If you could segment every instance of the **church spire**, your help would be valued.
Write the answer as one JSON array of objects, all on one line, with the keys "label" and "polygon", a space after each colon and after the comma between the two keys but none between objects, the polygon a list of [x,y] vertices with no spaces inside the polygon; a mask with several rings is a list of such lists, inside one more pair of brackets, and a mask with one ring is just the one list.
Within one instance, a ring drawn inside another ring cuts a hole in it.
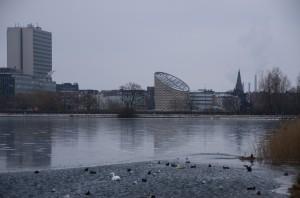
[{"label": "church spire", "polygon": [[242,85],[240,70],[238,72],[237,80],[235,88],[234,92],[235,91],[237,93],[244,93],[243,84]]}]

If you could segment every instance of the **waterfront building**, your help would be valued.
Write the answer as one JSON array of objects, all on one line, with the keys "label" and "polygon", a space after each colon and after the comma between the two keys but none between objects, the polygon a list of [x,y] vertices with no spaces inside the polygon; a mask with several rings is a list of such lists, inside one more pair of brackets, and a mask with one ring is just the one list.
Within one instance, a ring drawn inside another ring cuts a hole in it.
[{"label": "waterfront building", "polygon": [[199,91],[191,91],[190,93],[190,97],[192,109],[193,111],[206,112],[213,111],[214,109],[218,109],[217,101],[217,97],[214,91],[210,90],[202,89],[197,90]]},{"label": "waterfront building", "polygon": [[52,36],[50,32],[45,31],[40,27],[36,27],[30,24],[26,27],[9,27],[7,30],[7,66],[16,70],[24,74],[33,76],[37,78],[51,78],[52,66]]},{"label": "waterfront building", "polygon": [[118,110],[125,106],[122,104],[122,98],[121,91],[119,90],[102,90],[100,93],[100,110]]},{"label": "waterfront building", "polygon": [[170,74],[169,74],[162,72],[155,72],[154,77],[154,92],[155,110],[158,111],[190,111],[189,87],[185,82],[178,78]]},{"label": "waterfront building", "polygon": [[43,30],[39,27],[35,27],[31,24],[26,27],[9,27],[7,30],[7,68],[1,68],[0,73],[0,95],[14,95],[20,93],[26,93],[43,91],[50,92],[55,92],[56,88],[56,84],[52,79],[52,38],[51,33]]},{"label": "waterfront building", "polygon": [[10,68],[0,68],[0,95],[11,96],[12,96],[19,93],[26,93],[44,91],[51,92],[55,91],[56,87],[56,83],[52,81],[46,78],[47,79],[36,78],[30,75],[27,75],[20,72],[14,69]]},{"label": "waterfront building", "polygon": [[152,86],[148,87],[147,86],[146,95],[146,102],[147,110],[154,110],[155,108],[154,92],[154,87]]},{"label": "waterfront building", "polygon": [[60,84],[56,84],[56,91],[59,92],[75,92],[79,91],[79,87],[78,83],[64,83]]}]

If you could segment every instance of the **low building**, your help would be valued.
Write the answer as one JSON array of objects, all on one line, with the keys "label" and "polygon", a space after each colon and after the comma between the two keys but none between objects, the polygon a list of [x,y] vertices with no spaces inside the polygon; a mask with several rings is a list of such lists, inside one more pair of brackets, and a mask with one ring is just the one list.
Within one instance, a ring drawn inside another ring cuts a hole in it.
[{"label": "low building", "polygon": [[46,92],[55,92],[56,90],[56,83],[50,79],[44,78],[46,79],[37,78],[33,76],[25,74],[23,74],[20,72],[14,69],[10,68],[0,68],[0,95],[9,95],[11,96],[15,95],[19,93],[27,93],[43,91]]},{"label": "low building", "polygon": [[78,83],[64,83],[60,84],[56,84],[56,91],[59,92],[75,92],[79,91],[79,87]]},{"label": "low building", "polygon": [[217,101],[217,97],[214,91],[211,90],[201,89],[197,91],[192,91],[188,94],[190,94],[191,105],[192,111],[204,112],[213,111],[214,109],[218,109]]}]

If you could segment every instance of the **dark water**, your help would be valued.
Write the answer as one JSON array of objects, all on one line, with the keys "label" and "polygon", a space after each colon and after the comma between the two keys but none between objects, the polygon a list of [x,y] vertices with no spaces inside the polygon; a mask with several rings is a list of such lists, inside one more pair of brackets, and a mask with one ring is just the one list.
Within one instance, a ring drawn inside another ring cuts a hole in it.
[{"label": "dark water", "polygon": [[73,167],[89,165],[99,165],[126,162],[139,161],[198,155],[213,155],[221,152],[224,156],[241,155],[252,153],[255,143],[271,129],[277,125],[278,121],[266,120],[234,119],[184,118],[178,119],[174,118],[166,119],[151,118],[141,119],[88,118],[0,118],[0,171],[33,169],[34,168],[56,168]]}]

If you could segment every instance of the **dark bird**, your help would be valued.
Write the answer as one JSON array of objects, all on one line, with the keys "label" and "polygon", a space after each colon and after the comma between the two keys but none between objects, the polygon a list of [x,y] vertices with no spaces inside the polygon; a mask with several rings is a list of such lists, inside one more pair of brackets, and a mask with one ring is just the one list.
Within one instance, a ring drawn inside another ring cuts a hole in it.
[{"label": "dark bird", "polygon": [[169,166],[171,164],[168,162],[164,165]]},{"label": "dark bird", "polygon": [[191,165],[190,168],[196,168],[196,165]]},{"label": "dark bird", "polygon": [[171,163],[171,167],[176,167],[178,166],[174,163]]},{"label": "dark bird", "polygon": [[90,191],[88,191],[84,194],[87,195],[91,195]]},{"label": "dark bird", "polygon": [[243,166],[246,167],[247,171],[250,172],[252,171],[252,166],[246,165]]},{"label": "dark bird", "polygon": [[227,166],[223,166],[223,169],[231,169]]},{"label": "dark bird", "polygon": [[285,171],[284,176],[288,176],[289,175],[287,171],[286,173]]},{"label": "dark bird", "polygon": [[89,169],[90,168],[85,168],[84,170],[86,173]]},{"label": "dark bird", "polygon": [[212,167],[211,163],[210,165],[209,163],[208,167]]},{"label": "dark bird", "polygon": [[247,190],[255,190],[257,188],[254,186],[252,187],[248,187]]},{"label": "dark bird", "polygon": [[133,173],[133,170],[130,168],[129,169],[128,167],[127,172],[131,174]]},{"label": "dark bird", "polygon": [[258,195],[261,195],[261,192],[259,191],[258,190],[256,194]]},{"label": "dark bird", "polygon": [[153,173],[150,171],[148,171],[147,174],[150,175]]},{"label": "dark bird", "polygon": [[186,157],[186,159],[185,163],[189,164],[190,163],[191,163],[189,159]]},{"label": "dark bird", "polygon": [[147,179],[146,178],[142,178],[142,182],[147,182]]},{"label": "dark bird", "polygon": [[38,174],[40,172],[37,170],[33,172],[36,174]]},{"label": "dark bird", "polygon": [[96,171],[94,171],[90,170],[89,173],[92,174],[96,174]]},{"label": "dark bird", "polygon": [[155,195],[151,195],[148,197],[152,198],[155,198]]}]

